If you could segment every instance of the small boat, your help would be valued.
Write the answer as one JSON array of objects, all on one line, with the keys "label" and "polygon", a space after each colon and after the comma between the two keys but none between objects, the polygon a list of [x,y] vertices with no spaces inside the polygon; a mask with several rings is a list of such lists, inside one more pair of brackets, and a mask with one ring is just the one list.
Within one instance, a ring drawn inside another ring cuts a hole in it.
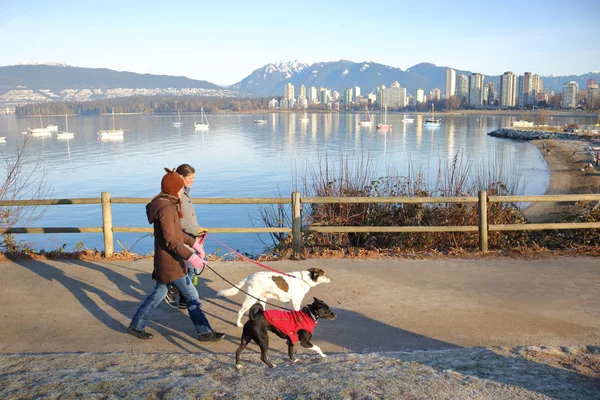
[{"label": "small boat", "polygon": [[6,136],[0,136],[0,143],[6,143]]},{"label": "small boat", "polygon": [[51,132],[58,132],[58,125],[47,125],[46,129],[50,131]]},{"label": "small boat", "polygon": [[253,122],[256,124],[266,124],[268,122],[265,118],[264,120],[261,116],[261,118],[257,119],[256,118]]},{"label": "small boat", "polygon": [[208,130],[209,128],[209,123],[205,113],[203,109],[203,107],[201,107],[201,122],[199,123],[194,122],[195,130],[199,131],[202,130]]},{"label": "small boat", "polygon": [[182,126],[182,124],[180,116],[180,112],[178,109],[178,117],[176,121],[172,122],[172,124],[174,127],[178,127]]},{"label": "small boat", "polygon": [[40,128],[36,128],[32,129],[28,128],[28,132],[33,136],[40,137],[47,136],[51,136],[52,131],[46,127],[45,129],[43,126],[42,117],[40,112],[39,116],[40,120]]},{"label": "small boat", "polygon": [[101,139],[109,138],[118,137],[122,138],[124,130],[122,129],[115,129],[114,114],[114,108],[112,111],[112,129],[110,130],[100,130],[99,129],[98,134]]},{"label": "small boat", "polygon": [[369,114],[368,106],[366,106],[367,118],[366,120],[360,120],[358,123],[359,126],[362,126],[367,127],[372,126],[372,122],[370,112]]},{"label": "small boat", "polygon": [[434,114],[434,106],[432,103],[432,116],[429,118],[425,119],[423,126],[426,127],[439,127],[441,123],[440,119],[435,119]]},{"label": "small boat", "polygon": [[376,126],[378,131],[379,130],[386,131],[391,129],[391,124],[388,124],[387,121],[387,107],[384,107],[384,123],[378,123]]},{"label": "small boat", "polygon": [[57,139],[62,139],[60,140],[66,139],[70,139],[74,137],[74,133],[70,132],[69,133],[68,125],[68,121],[67,114],[65,114],[65,120],[66,126],[65,131],[57,133]]},{"label": "small boat", "polygon": [[404,117],[401,121],[405,123],[410,123],[414,122],[414,118],[407,117],[405,114]]}]

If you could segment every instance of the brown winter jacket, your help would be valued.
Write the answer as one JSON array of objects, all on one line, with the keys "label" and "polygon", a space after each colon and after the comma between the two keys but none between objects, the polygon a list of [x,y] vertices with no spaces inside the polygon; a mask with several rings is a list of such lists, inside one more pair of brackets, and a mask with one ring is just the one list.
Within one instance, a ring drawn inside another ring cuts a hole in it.
[{"label": "brown winter jacket", "polygon": [[182,230],[177,208],[178,198],[162,193],[146,205],[146,211],[149,223],[154,224],[154,236],[155,240],[154,257],[154,270],[151,277],[161,283],[166,284],[182,277],[187,273],[187,266],[185,261],[194,253],[184,245],[193,246],[195,242],[193,238],[183,232]]}]

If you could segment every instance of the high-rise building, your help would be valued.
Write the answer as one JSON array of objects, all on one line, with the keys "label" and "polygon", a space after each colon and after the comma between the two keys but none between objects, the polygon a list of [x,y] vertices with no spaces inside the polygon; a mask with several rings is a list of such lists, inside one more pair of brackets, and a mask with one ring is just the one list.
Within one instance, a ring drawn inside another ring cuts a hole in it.
[{"label": "high-rise building", "polygon": [[591,78],[586,81],[586,90],[590,89],[593,85],[597,85],[597,83],[595,79],[593,78]]},{"label": "high-rise building", "polygon": [[299,97],[304,98],[306,98],[306,89],[305,85],[301,85],[299,91]]},{"label": "high-rise building", "polygon": [[284,99],[288,100],[294,98],[294,86],[293,84],[288,82],[284,87]]},{"label": "high-rise building", "polygon": [[418,105],[418,103],[424,103],[426,99],[425,98],[425,93],[423,89],[417,88],[414,92],[415,105]]},{"label": "high-rise building", "polygon": [[361,90],[359,86],[355,86],[354,88],[354,92],[353,94],[354,96],[352,100],[355,101],[357,97],[360,97],[361,95]]},{"label": "high-rise building", "polygon": [[447,99],[448,99],[456,94],[456,72],[452,69],[448,69],[447,68],[446,73],[445,97]]},{"label": "high-rise building", "polygon": [[586,100],[588,108],[593,108],[591,109],[599,108],[600,106],[600,89],[598,84],[594,83],[590,83],[588,86]]},{"label": "high-rise building", "polygon": [[344,92],[344,96],[343,99],[344,105],[348,108],[351,103],[353,100],[353,89],[351,88],[346,88]]},{"label": "high-rise building", "polygon": [[406,105],[406,88],[402,88],[399,83],[396,81],[392,83],[390,88],[386,88],[382,85],[380,88],[380,107],[397,108],[404,108]]},{"label": "high-rise building", "polygon": [[468,102],[469,94],[469,80],[467,76],[463,74],[459,74],[457,78],[456,83],[456,94],[461,100],[466,99]]},{"label": "high-rise building", "polygon": [[485,98],[484,98],[487,103],[487,105],[494,105],[495,101],[495,86],[493,82],[488,82],[486,85],[487,92]]},{"label": "high-rise building", "polygon": [[540,83],[540,79],[539,75],[529,72],[525,72],[523,76],[519,77],[519,85],[518,102],[519,106],[526,107],[530,105],[536,104],[537,93],[541,91],[539,87]]},{"label": "high-rise building", "polygon": [[440,101],[441,99],[441,90],[438,88],[434,88],[431,93],[431,99],[434,101]]},{"label": "high-rise building", "polygon": [[534,74],[532,78],[533,80],[533,86],[535,102],[532,104],[535,104],[540,101],[544,101],[543,81],[542,77],[537,74]]},{"label": "high-rise building", "polygon": [[308,100],[309,104],[313,104],[318,102],[317,88],[313,86],[311,86],[308,91]]},{"label": "high-rise building", "polygon": [[469,87],[469,106],[474,107],[478,107],[483,105],[483,86],[484,76],[479,73],[473,73],[470,78]]},{"label": "high-rise building", "polygon": [[578,84],[574,81],[570,81],[563,86],[562,101],[562,107],[566,109],[567,108],[575,109],[577,105],[577,100]]},{"label": "high-rise building", "polygon": [[329,89],[323,88],[321,88],[321,94],[320,92],[321,102],[322,104],[327,105],[329,101],[330,95]]},{"label": "high-rise building", "polygon": [[511,71],[507,71],[501,76],[500,87],[500,105],[503,107],[512,107],[516,106],[517,100],[517,83],[516,76]]},{"label": "high-rise building", "polygon": [[377,100],[377,97],[375,93],[369,93],[367,96],[367,100],[370,104],[374,104]]}]

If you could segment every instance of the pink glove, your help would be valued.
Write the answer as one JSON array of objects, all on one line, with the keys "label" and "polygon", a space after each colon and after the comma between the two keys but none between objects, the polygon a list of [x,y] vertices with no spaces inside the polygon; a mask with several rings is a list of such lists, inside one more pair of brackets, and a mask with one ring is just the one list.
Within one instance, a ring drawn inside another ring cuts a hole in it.
[{"label": "pink glove", "polygon": [[191,254],[193,255],[187,260],[193,267],[195,271],[195,273],[199,273],[201,269],[205,266],[206,266],[207,262],[195,254]]},{"label": "pink glove", "polygon": [[205,252],[203,248],[202,244],[200,244],[200,240],[198,239],[196,239],[195,243],[192,247],[198,254],[199,257],[204,259],[206,256]]}]

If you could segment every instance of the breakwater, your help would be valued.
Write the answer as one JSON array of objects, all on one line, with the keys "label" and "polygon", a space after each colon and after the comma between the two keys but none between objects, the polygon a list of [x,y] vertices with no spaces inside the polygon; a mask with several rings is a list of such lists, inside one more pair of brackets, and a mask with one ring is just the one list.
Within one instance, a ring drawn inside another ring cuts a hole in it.
[{"label": "breakwater", "polygon": [[488,133],[489,136],[523,141],[538,140],[590,140],[590,135],[582,135],[574,133],[570,133],[546,131],[528,130],[523,130],[508,128],[500,128]]}]

